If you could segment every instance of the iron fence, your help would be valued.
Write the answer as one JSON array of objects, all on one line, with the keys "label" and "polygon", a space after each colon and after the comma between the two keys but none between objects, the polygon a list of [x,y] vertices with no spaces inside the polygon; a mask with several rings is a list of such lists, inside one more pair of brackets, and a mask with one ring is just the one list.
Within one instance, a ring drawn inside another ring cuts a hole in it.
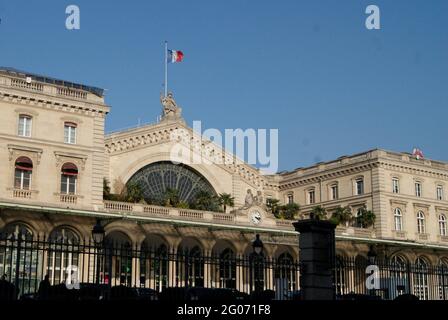
[{"label": "iron fence", "polygon": [[50,239],[23,234],[0,235],[0,272],[1,278],[0,296],[9,299],[18,299],[35,296],[42,297],[45,292],[42,288],[60,288],[56,292],[68,294],[66,289],[72,290],[87,288],[95,289],[102,298],[111,298],[119,287],[123,296],[126,292],[131,295],[125,288],[133,288],[139,294],[157,297],[167,292],[183,294],[188,291],[200,295],[200,288],[224,289],[235,297],[244,297],[256,294],[263,294],[274,299],[291,299],[299,288],[299,264],[291,256],[275,259],[254,253],[249,255],[235,255],[232,250],[225,250],[216,254],[204,252],[197,247],[172,251],[163,245],[154,248],[133,246],[128,243],[106,242],[98,245],[91,241],[77,241],[61,238]]},{"label": "iron fence", "polygon": [[337,257],[336,261],[335,270],[335,285],[336,293],[339,298],[356,295],[376,296],[382,299],[392,300],[404,295],[413,295],[417,297],[421,300],[448,300],[448,266],[444,264],[436,265],[432,265],[422,259],[418,259],[415,264],[407,262],[403,259],[393,259],[375,260],[370,262],[366,259]]}]

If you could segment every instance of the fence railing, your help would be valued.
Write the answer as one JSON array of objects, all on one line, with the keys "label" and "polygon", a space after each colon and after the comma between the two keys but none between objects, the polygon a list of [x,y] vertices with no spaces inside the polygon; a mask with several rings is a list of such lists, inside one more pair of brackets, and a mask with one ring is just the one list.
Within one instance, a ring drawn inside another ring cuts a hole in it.
[{"label": "fence railing", "polygon": [[431,265],[423,260],[419,260],[418,263],[408,263],[403,260],[389,259],[368,262],[366,259],[345,258],[337,257],[335,268],[335,287],[337,296],[356,295],[369,295],[381,297],[383,299],[391,300],[403,295],[413,295],[417,297],[421,300],[448,300],[448,265],[443,264],[437,265]]},{"label": "fence railing", "polygon": [[10,290],[9,298],[18,299],[32,295],[42,294],[42,287],[66,286],[71,289],[75,283],[79,283],[84,286],[93,284],[107,288],[122,287],[151,290],[155,294],[160,294],[173,288],[183,289],[196,288],[211,288],[228,289],[236,294],[247,295],[263,292],[277,299],[290,299],[299,287],[299,263],[291,259],[275,259],[254,253],[249,255],[235,255],[231,249],[226,249],[221,252],[207,254],[196,247],[179,249],[175,251],[168,250],[164,244],[154,248],[146,247],[134,247],[127,243],[104,243],[98,246],[92,241],[76,241],[72,239],[50,239],[21,235],[8,234],[0,237],[0,273],[2,277],[0,289],[0,297],[5,297],[5,288]]}]

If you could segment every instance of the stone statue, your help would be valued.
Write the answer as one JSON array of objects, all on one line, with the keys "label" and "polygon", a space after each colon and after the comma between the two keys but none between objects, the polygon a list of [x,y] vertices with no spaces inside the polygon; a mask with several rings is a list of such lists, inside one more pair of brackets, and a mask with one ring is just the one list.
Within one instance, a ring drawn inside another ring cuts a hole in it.
[{"label": "stone statue", "polygon": [[253,205],[254,203],[254,198],[251,190],[249,189],[247,189],[247,193],[245,199],[245,206],[243,206],[247,208]]},{"label": "stone statue", "polygon": [[261,206],[265,203],[263,203],[263,198],[262,193],[259,189],[257,192],[257,195],[255,197],[255,201],[257,205]]},{"label": "stone statue", "polygon": [[171,119],[176,119],[181,118],[181,113],[182,109],[178,106],[174,99],[173,94],[174,93],[170,92],[165,96],[161,95],[160,97],[161,103],[163,107],[162,119],[168,118]]}]

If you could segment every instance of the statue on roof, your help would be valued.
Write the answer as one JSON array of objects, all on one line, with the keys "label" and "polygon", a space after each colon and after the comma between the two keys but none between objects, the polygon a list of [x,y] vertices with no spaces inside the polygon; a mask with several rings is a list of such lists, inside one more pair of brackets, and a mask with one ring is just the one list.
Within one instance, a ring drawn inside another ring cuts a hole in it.
[{"label": "statue on roof", "polygon": [[165,96],[161,95],[160,98],[163,109],[162,115],[162,119],[177,119],[181,118],[181,113],[182,109],[176,103],[172,92],[170,92]]}]

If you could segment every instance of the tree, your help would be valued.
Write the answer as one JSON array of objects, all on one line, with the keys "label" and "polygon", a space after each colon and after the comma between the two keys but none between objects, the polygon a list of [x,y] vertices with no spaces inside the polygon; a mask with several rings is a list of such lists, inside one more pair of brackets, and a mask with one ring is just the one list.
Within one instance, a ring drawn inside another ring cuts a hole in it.
[{"label": "tree", "polygon": [[310,219],[321,220],[322,220],[326,219],[327,215],[327,212],[325,208],[319,205],[313,208],[310,213]]},{"label": "tree", "polygon": [[279,208],[279,212],[277,218],[280,218],[290,220],[294,220],[296,216],[300,209],[300,207],[298,204],[294,203],[289,203],[285,205],[284,205]]},{"label": "tree", "polygon": [[353,220],[352,215],[350,207],[346,206],[345,207],[339,206],[332,214],[332,216],[330,220],[331,221],[337,225],[341,224],[346,224]]},{"label": "tree", "polygon": [[207,191],[201,190],[196,193],[196,194],[192,203],[191,202],[191,207],[194,209],[210,211],[219,211],[219,203],[218,198]]},{"label": "tree", "polygon": [[368,228],[374,224],[376,217],[374,213],[370,210],[368,210],[364,205],[363,207],[359,209],[356,219],[356,226],[362,228]]},{"label": "tree", "polygon": [[120,197],[123,201],[128,202],[137,203],[143,200],[143,193],[140,185],[134,182],[127,183]]},{"label": "tree", "polygon": [[227,206],[233,207],[234,205],[234,197],[231,196],[231,194],[225,193],[221,193],[218,198],[219,204],[224,207],[223,208],[224,213],[226,213]]},{"label": "tree", "polygon": [[271,212],[274,216],[278,216],[279,214],[279,210],[281,206],[279,204],[280,201],[278,199],[268,198],[266,202],[266,205],[267,207]]},{"label": "tree", "polygon": [[179,193],[177,189],[169,188],[168,186],[165,191],[163,197],[163,201],[165,206],[169,206],[174,207],[178,206],[180,200],[179,197]]}]

